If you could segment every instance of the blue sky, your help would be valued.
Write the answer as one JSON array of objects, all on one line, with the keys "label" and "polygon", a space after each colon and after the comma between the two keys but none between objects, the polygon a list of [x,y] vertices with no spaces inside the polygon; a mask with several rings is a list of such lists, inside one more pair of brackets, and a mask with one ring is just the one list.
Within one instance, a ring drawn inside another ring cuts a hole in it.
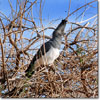
[{"label": "blue sky", "polygon": [[[66,17],[67,17],[68,10],[69,6],[69,2],[70,0],[42,0],[45,2],[42,4],[43,6],[42,18],[44,19],[43,22],[44,27],[47,27],[53,25],[55,28],[60,22],[60,21]],[[79,22],[81,18],[82,17],[78,18],[78,20],[75,20],[80,14],[81,13],[85,10],[86,7],[87,9],[85,13],[85,17],[84,15],[83,20],[85,20],[97,14],[97,2],[92,3],[90,6],[87,6],[81,9],[74,14],[75,15],[70,16],[68,20],[72,22],[78,21],[76,22]],[[94,1],[92,0],[71,0],[70,12],[70,13],[77,9],[78,8],[89,2]],[[0,0],[0,12],[4,13],[6,16],[10,16],[11,12],[10,10],[10,6],[8,0]],[[37,26],[40,21],[39,20],[39,1],[41,0],[38,0],[38,1],[37,5],[34,5],[33,8],[33,14],[34,18],[36,18],[38,19],[35,19],[35,21],[37,24]],[[18,0],[10,0],[14,9],[16,8],[16,1]],[[46,35],[51,35],[51,34],[53,30],[48,30],[46,31],[45,32]],[[49,24],[52,20],[58,20],[53,22],[55,23],[52,24]],[[29,34],[25,34],[25,37],[30,38]],[[88,20],[91,22],[95,19],[91,19],[93,20]],[[68,24],[67,26],[67,30],[69,26],[70,27]],[[31,1],[35,1],[33,0],[28,0]],[[9,23],[4,23],[7,24]],[[0,15],[1,17],[1,13]],[[84,22],[83,24],[85,24]]]},{"label": "blue sky", "polygon": [[[66,17],[67,17],[68,10],[69,6],[69,2],[70,0],[43,0],[44,2],[43,7],[42,18],[44,19],[43,22],[44,27],[47,27],[51,25],[49,23],[53,20],[57,20],[56,22],[54,21],[53,26],[56,27],[60,22],[60,21]],[[87,9],[85,13],[85,15],[83,19],[84,20],[85,20],[97,14],[97,2],[92,3],[90,6],[87,6],[81,9],[74,14],[75,15],[70,16],[68,20],[72,22],[73,22],[77,21],[75,20],[77,16],[78,17],[85,9],[86,7]],[[70,13],[77,9],[78,8],[89,2],[94,1],[92,0],[71,0],[70,12]],[[0,0],[0,12],[4,13],[6,16],[10,16],[11,12],[10,10],[10,6],[8,0]],[[36,4],[38,5],[34,5],[33,8],[33,14],[34,18],[38,18],[34,20],[36,21],[34,22],[39,23],[39,3],[38,3]],[[16,8],[16,0],[10,0],[14,9]],[[46,35],[51,35],[51,34],[53,30],[48,30],[46,31],[45,32]],[[25,36],[30,38],[29,35],[30,34],[25,34]],[[81,18],[78,18],[77,22],[79,22]],[[92,20],[88,20],[91,22],[95,19],[90,19]],[[67,30],[69,26],[70,27],[68,24],[67,26]],[[31,0],[29,1],[33,1],[35,0]],[[41,0],[38,0],[38,2],[40,1]],[[1,13],[0,15],[1,17]],[[84,22],[83,24],[85,24]]]},{"label": "blue sky", "polygon": [[[69,2],[70,0],[42,0],[44,1],[43,12],[43,19],[48,20],[49,18],[49,20],[64,19],[67,15],[68,8],[69,6]],[[0,0],[0,11],[4,13],[4,14],[8,16],[9,14],[10,16],[10,7],[8,1],[8,0]],[[71,0],[71,6],[70,9],[71,7],[70,12],[71,12],[85,4],[85,3],[93,1],[91,0]],[[95,14],[97,13],[97,6],[97,2],[90,4],[94,6],[92,7],[90,7],[86,12],[87,17],[89,16],[90,17]],[[16,5],[16,0],[10,0],[12,3],[14,8]],[[76,13],[75,17],[76,16],[86,8],[83,8],[77,12]],[[37,16],[37,12],[34,11],[33,14],[35,16]],[[75,19],[74,18],[74,16],[71,16],[69,20]],[[35,11],[37,9],[38,11],[38,4],[36,9],[36,6],[34,6]],[[35,0],[30,0],[33,1]],[[96,8],[94,8],[95,6]]]}]

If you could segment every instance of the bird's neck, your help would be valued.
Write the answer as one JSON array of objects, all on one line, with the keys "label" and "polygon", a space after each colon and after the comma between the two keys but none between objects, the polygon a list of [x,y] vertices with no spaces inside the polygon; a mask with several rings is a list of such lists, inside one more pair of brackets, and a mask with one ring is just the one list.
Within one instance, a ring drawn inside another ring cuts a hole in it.
[{"label": "bird's neck", "polygon": [[61,44],[62,40],[62,36],[59,36],[55,37],[51,39],[53,42],[53,46],[56,48],[60,49]]}]

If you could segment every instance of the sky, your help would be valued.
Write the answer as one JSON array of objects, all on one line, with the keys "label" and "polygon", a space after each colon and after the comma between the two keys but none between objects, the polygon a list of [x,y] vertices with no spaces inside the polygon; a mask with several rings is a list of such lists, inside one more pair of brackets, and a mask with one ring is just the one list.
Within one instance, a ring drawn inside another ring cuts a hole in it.
[{"label": "sky", "polygon": [[[43,8],[42,15],[43,23],[44,27],[50,26],[49,22],[50,23],[53,20],[57,20],[56,22],[54,21],[53,26],[55,27],[60,23],[62,19],[66,18],[68,14],[69,4],[69,2],[70,0],[43,0],[44,2],[43,4],[42,2]],[[81,21],[79,20],[83,21],[94,16],[95,15],[96,15],[98,10],[97,9],[97,2],[92,3],[90,6],[88,6],[84,7],[71,16],[70,16],[68,20],[71,22],[76,22],[77,20],[77,22]],[[70,13],[77,9],[78,8],[89,2],[94,1],[92,0],[71,0],[71,2],[70,9]],[[7,16],[11,16],[9,15],[11,14],[10,7],[8,0],[1,0],[0,1],[0,14],[1,12],[3,13]],[[36,1],[38,2],[36,6],[35,4],[33,7],[33,14],[34,18],[37,18],[37,19],[35,19],[35,21],[37,24],[39,20],[36,20],[38,19],[39,19],[39,1],[41,0]],[[86,9],[83,19],[81,20],[81,18],[78,18],[76,21],[76,17],[77,17],[81,16],[79,15]],[[15,10],[16,5],[16,1],[18,0],[10,0],[9,1],[11,1],[13,7]],[[52,31],[54,30],[48,30],[46,31],[45,32],[46,35],[51,35]],[[91,22],[95,19],[90,19],[92,20],[88,20]],[[29,37],[29,34],[26,34],[26,37]],[[68,28],[69,27],[71,27],[67,25],[67,30]],[[33,0],[28,0],[31,1],[35,1]],[[84,22],[83,25],[85,24]],[[0,15],[1,17],[1,13]],[[50,34],[48,34],[49,32]]]},{"label": "sky", "polygon": [[[48,20],[60,19],[64,19],[67,15],[69,6],[69,2],[70,0],[42,0],[44,1],[43,6],[44,4],[43,9],[43,19],[47,20],[50,19]],[[70,13],[71,12],[72,12],[76,9],[80,7],[86,3],[89,2],[93,1],[91,0],[71,0]],[[10,15],[10,7],[8,1],[8,0],[0,0],[0,12],[1,12],[8,16]],[[91,17],[93,15],[91,14],[96,14],[97,12],[97,10],[96,10],[97,6],[97,2],[90,4],[94,6],[90,8],[86,11],[86,15]],[[12,3],[14,8],[16,5],[16,0],[10,0]],[[77,16],[78,13],[82,12],[85,8],[83,8],[77,12],[75,16]],[[74,16],[72,16],[71,15],[70,20],[74,19]],[[32,13],[35,15],[36,17],[37,11]],[[34,9],[35,9],[39,10],[38,9],[38,5],[37,4],[37,9],[35,6]],[[31,0],[29,1],[33,1],[35,0]],[[96,7],[95,9],[94,7],[95,7]]]}]

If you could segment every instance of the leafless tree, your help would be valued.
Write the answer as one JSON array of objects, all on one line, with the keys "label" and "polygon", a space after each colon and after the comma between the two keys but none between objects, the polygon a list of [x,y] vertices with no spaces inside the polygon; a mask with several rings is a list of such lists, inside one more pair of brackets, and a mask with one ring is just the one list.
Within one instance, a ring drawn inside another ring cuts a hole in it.
[{"label": "leafless tree", "polygon": [[[13,5],[10,0],[8,0],[9,2],[11,11],[10,16],[6,16],[1,10],[0,13],[0,48],[1,46],[0,53],[0,96],[4,98],[39,98],[97,98],[98,96],[98,51],[97,47],[98,37],[97,31],[98,27],[97,19],[97,15],[94,15],[90,18],[85,19],[87,20],[82,21],[80,20],[84,18],[86,9],[81,13],[79,15],[76,19],[78,19],[78,21],[72,22],[69,21],[70,16],[73,16],[76,12],[85,7],[88,6],[91,8],[93,3],[98,1],[94,0],[76,9],[71,13],[70,10],[71,6],[71,0],[69,0],[69,6],[68,15],[66,15],[66,19],[68,20],[67,25],[70,27],[66,30],[65,34],[66,33],[62,42],[62,50],[59,57],[54,63],[53,67],[55,71],[54,71],[46,66],[45,66],[41,68],[29,79],[24,76],[24,73],[28,66],[33,56],[37,51],[41,44],[51,38],[49,35],[45,35],[45,31],[49,30],[53,30],[56,28],[53,26],[51,27],[48,23],[48,26],[44,27],[43,23],[42,14],[42,9],[44,1],[45,0],[16,0],[16,8],[17,9],[13,8]],[[39,14],[38,13],[38,18],[34,18],[33,13],[34,15],[34,11],[33,7],[35,6],[37,7]],[[93,22],[89,23],[92,18]],[[36,20],[38,20],[39,24],[36,23]],[[53,21],[49,22],[52,23]]]}]

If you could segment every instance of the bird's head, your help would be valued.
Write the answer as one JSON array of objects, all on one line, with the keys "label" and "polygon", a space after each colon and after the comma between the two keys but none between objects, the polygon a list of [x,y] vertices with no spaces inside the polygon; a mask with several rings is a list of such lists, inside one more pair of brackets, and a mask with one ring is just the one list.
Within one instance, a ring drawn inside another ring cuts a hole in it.
[{"label": "bird's head", "polygon": [[53,34],[53,38],[57,37],[62,36],[64,35],[64,31],[66,24],[67,21],[66,20],[62,20],[62,21],[54,31]]}]

